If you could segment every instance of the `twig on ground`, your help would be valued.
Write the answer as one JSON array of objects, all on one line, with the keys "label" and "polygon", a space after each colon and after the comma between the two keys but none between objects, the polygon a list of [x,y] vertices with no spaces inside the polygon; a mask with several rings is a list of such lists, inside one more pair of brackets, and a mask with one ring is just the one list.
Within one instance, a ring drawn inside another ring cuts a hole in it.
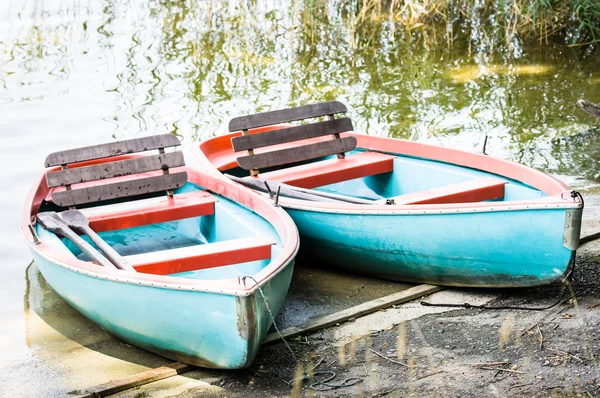
[{"label": "twig on ground", "polygon": [[493,378],[496,378],[501,372],[501,370],[506,369],[508,368],[509,364],[505,364],[505,365],[500,366],[502,367],[497,368],[498,370],[493,376]]},{"label": "twig on ground", "polygon": [[428,377],[434,375],[444,372],[442,371],[444,370],[440,369],[433,372],[426,374],[422,376],[416,377],[415,380],[420,380]]},{"label": "twig on ground", "polygon": [[322,356],[317,363],[312,367],[312,370],[315,370],[324,360],[324,359]]},{"label": "twig on ground", "polygon": [[548,386],[540,387],[544,390],[553,389],[561,388],[565,388],[564,387],[560,385],[555,385],[557,386]]},{"label": "twig on ground", "polygon": [[376,355],[393,363],[398,364],[404,366],[408,368],[413,368],[416,366],[413,366],[406,364],[402,362],[397,361],[383,355],[374,350],[369,348],[369,350],[375,354]]},{"label": "twig on ground", "polygon": [[495,367],[484,367],[482,366],[477,368],[481,369],[490,370],[494,370],[502,372],[506,372],[515,373],[525,374],[527,372],[510,369],[507,369]]},{"label": "twig on ground", "polygon": [[474,367],[487,366],[496,366],[505,365],[509,362],[504,362],[504,361],[502,362],[498,362],[480,363],[474,363],[470,364]]},{"label": "twig on ground", "polygon": [[509,389],[518,388],[520,388],[533,385],[536,383],[524,383],[526,384],[521,384],[510,386]]},{"label": "twig on ground", "polygon": [[387,395],[392,392],[396,390],[396,388],[393,388],[386,390],[380,393],[376,394],[372,396],[373,398],[378,397],[379,397]]},{"label": "twig on ground", "polygon": [[555,307],[551,309],[532,325],[526,329],[521,333],[521,336],[525,335],[528,332],[534,328],[538,325],[545,319],[552,314],[556,312],[560,312],[562,310],[562,306],[565,302],[569,300],[569,298],[566,298]]},{"label": "twig on ground", "polygon": [[566,356],[567,358],[567,360],[571,358],[572,358],[580,362],[581,363],[585,362],[584,359],[583,359],[579,357],[564,351],[553,349],[548,349],[548,350],[560,355]]},{"label": "twig on ground", "polygon": [[542,334],[539,323],[537,326],[537,330],[539,334],[539,339],[540,347],[539,347],[541,351],[543,348],[543,343],[545,338],[544,337]]}]

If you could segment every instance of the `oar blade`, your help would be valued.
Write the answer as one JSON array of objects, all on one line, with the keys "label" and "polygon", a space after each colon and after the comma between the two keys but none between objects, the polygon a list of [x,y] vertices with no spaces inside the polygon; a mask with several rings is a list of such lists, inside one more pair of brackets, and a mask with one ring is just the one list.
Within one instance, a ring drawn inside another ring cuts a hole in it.
[{"label": "oar blade", "polygon": [[65,222],[72,228],[74,227],[83,228],[89,226],[89,222],[87,218],[80,211],[76,210],[69,210],[60,213],[60,218]]}]

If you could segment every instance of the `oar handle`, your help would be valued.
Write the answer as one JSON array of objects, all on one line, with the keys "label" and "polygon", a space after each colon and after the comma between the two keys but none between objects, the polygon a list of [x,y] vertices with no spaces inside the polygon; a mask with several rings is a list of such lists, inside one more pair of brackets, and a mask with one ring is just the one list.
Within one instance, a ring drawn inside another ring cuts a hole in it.
[{"label": "oar handle", "polygon": [[[272,191],[280,189],[280,195],[291,198],[311,201],[339,203],[349,202],[349,200],[342,200],[339,198],[333,198],[326,194],[324,195],[318,195],[313,192],[303,192],[291,186],[271,181],[266,181]],[[252,189],[264,192],[266,189],[264,184],[264,180],[252,178],[241,178],[226,174],[225,175],[230,179]],[[305,191],[311,191],[310,189]],[[352,203],[357,203],[353,201]]]},{"label": "oar handle", "polygon": [[61,233],[70,240],[84,253],[93,260],[105,267],[115,269],[116,267],[105,257],[92,246],[67,226],[65,224],[65,228],[61,228]]},{"label": "oar handle", "polygon": [[136,272],[136,270],[117,252],[103,239],[94,231],[89,227],[79,227],[105,255],[118,269]]}]

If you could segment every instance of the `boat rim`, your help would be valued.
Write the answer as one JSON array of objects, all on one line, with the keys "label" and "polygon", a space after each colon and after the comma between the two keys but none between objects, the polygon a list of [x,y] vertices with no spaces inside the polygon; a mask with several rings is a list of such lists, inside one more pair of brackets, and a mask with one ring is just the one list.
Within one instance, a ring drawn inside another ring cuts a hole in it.
[{"label": "boat rim", "polygon": [[[353,136],[357,138],[357,149],[372,150],[420,159],[435,161],[482,171],[517,181],[543,192],[549,196],[535,200],[528,200],[493,202],[473,202],[445,204],[401,205],[379,205],[344,203],[318,202],[284,197],[280,197],[279,202],[283,208],[326,213],[377,215],[393,215],[454,214],[558,209],[580,209],[584,205],[578,196],[572,196],[572,190],[560,180],[543,172],[521,164],[487,155],[456,149],[446,148],[430,144],[400,139],[367,135],[362,133],[353,132],[340,134],[344,136]],[[191,151],[204,170],[209,171],[222,180],[230,181],[221,171],[221,167],[228,167],[232,164],[214,165],[210,157],[215,153],[213,149],[217,147],[221,156],[232,157],[231,138],[240,136],[242,132],[234,132],[211,138],[194,145]],[[255,134],[273,129],[291,126],[292,125],[276,125],[249,131]],[[305,141],[317,142],[320,138]]]},{"label": "boat rim", "polygon": [[[35,222],[31,222],[43,199],[47,196],[48,190],[45,178],[46,173],[61,169],[58,167],[48,168],[41,172],[30,188],[21,217],[21,230],[30,248],[47,260],[58,266],[90,277],[128,284],[176,290],[184,290],[240,296],[241,297],[253,295],[257,289],[286,268],[296,255],[299,249],[299,239],[296,225],[283,209],[276,207],[267,199],[247,188],[184,165],[177,169],[188,172],[188,181],[204,188],[219,196],[225,197],[255,213],[271,224],[280,238],[282,250],[266,267],[251,276],[256,283],[248,283],[244,277],[210,280],[131,272],[117,269],[108,269],[98,265],[65,255],[32,235],[31,227],[35,231]],[[124,157],[131,157],[140,155],[129,155]]]}]

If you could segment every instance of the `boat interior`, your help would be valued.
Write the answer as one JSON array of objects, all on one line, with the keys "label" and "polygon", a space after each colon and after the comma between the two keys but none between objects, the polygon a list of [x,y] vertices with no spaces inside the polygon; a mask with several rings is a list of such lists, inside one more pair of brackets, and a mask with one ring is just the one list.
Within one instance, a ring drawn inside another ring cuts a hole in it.
[{"label": "boat interior", "polygon": [[[225,171],[238,182],[264,191],[280,185],[286,188],[284,196],[319,201],[324,197],[333,201],[348,202],[358,204],[387,204],[392,205],[435,204],[535,200],[549,196],[545,192],[511,178],[472,168],[404,154],[387,152],[380,149],[368,149],[357,146],[357,137],[348,133],[353,131],[352,121],[347,117],[335,118],[336,114],[347,112],[346,106],[338,101],[324,103],[240,117],[231,120],[229,127],[230,132],[243,132],[231,139],[231,146],[238,162],[230,167],[218,166],[221,171]],[[307,119],[318,119],[308,124]],[[297,121],[303,124],[289,125]]]},{"label": "boat interior", "polygon": [[[173,134],[160,135],[53,153],[46,160],[46,167],[62,166],[46,173],[48,192],[38,211],[36,233],[42,241],[56,250],[78,259],[125,271],[201,279],[223,279],[255,274],[266,267],[280,250],[280,238],[271,224],[257,214],[222,196],[213,194],[188,178],[181,151],[166,152],[165,148],[177,146],[181,143]],[[118,155],[157,150],[159,154],[146,156]]]}]

